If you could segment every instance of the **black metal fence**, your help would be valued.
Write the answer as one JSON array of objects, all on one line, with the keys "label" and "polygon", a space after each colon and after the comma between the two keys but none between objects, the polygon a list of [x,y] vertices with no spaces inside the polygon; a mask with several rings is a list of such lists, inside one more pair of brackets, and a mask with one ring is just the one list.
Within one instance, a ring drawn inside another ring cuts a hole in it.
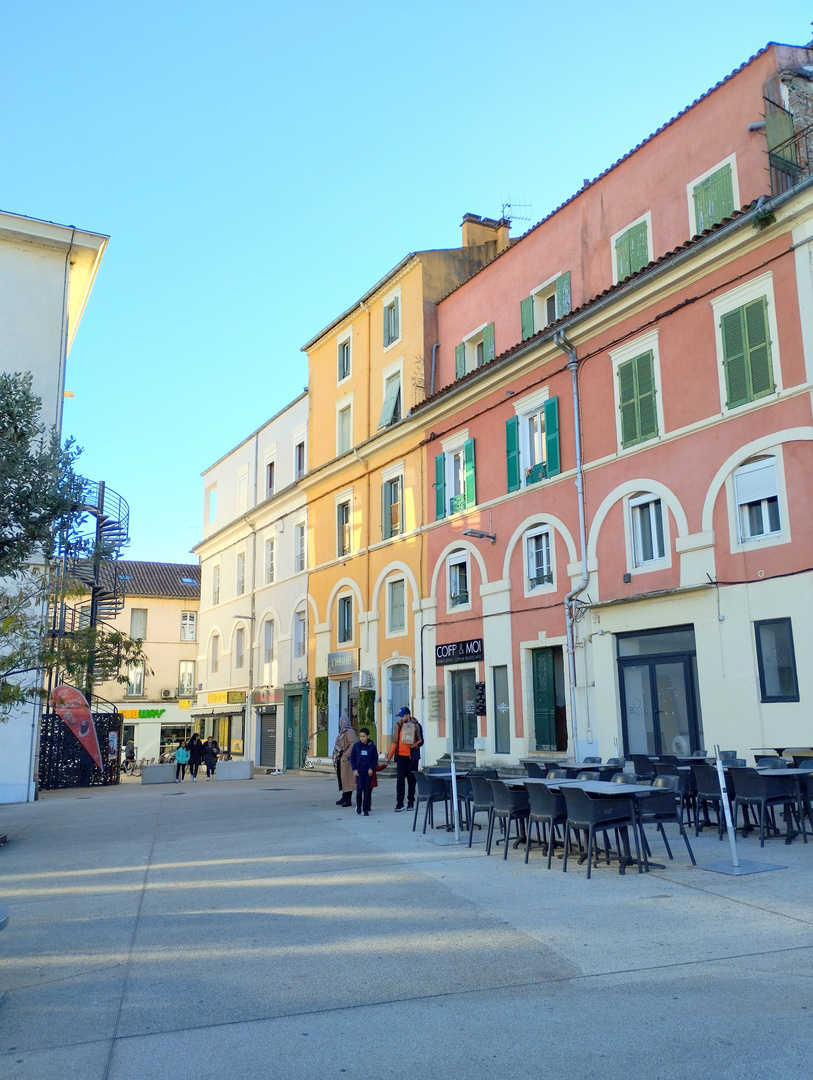
[{"label": "black metal fence", "polygon": [[73,733],[55,713],[47,713],[42,717],[40,732],[39,785],[42,790],[50,790],[75,787],[103,786],[119,783],[123,722],[123,716],[117,712],[96,713],[92,715],[98,738],[103,767],[99,768]]}]

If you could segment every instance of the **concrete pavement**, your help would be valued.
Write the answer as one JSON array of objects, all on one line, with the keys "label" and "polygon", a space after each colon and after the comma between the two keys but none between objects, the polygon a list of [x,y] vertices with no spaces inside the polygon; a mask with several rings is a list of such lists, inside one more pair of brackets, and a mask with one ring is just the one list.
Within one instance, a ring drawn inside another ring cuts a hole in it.
[{"label": "concrete pavement", "polygon": [[[624,1077],[807,1078],[813,1014],[813,844],[741,841],[741,857],[788,865],[784,870],[735,879],[693,868],[678,837],[667,869],[644,876],[601,866],[588,883],[584,866],[547,870],[540,852],[486,858],[481,833],[471,851],[442,833],[411,833],[411,815],[393,813],[393,785],[385,781],[374,794],[371,818],[335,806],[335,780],[287,774],[253,780],[45,793],[36,804],[0,807],[0,827],[10,838],[0,853],[0,899],[11,907],[11,920],[0,936],[0,1076],[13,1080],[149,1080],[164,1076],[220,1079],[439,1078]],[[693,842],[698,863],[727,858],[729,846],[712,832]],[[653,856],[666,862],[661,844],[652,838]]]}]

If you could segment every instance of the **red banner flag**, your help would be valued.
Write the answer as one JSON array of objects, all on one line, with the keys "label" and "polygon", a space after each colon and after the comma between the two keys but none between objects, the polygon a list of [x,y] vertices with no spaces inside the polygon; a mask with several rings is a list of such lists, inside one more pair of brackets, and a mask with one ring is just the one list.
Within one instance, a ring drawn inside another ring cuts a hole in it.
[{"label": "red banner flag", "polygon": [[55,688],[50,694],[50,702],[56,713],[74,734],[101,770],[103,766],[99,743],[93,719],[87,702],[84,696],[77,688],[67,685],[62,685]]}]

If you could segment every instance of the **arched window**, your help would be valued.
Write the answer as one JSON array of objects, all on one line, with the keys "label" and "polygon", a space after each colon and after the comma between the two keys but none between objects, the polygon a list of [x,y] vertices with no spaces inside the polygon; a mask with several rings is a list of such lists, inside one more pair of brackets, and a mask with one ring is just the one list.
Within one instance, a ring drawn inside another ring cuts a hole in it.
[{"label": "arched window", "polygon": [[778,496],[776,458],[770,455],[747,462],[735,471],[734,480],[740,541],[744,543],[765,538],[780,533],[782,528]]},{"label": "arched window", "polygon": [[210,648],[210,671],[215,674],[218,671],[219,655],[219,636],[216,634],[212,636]]}]

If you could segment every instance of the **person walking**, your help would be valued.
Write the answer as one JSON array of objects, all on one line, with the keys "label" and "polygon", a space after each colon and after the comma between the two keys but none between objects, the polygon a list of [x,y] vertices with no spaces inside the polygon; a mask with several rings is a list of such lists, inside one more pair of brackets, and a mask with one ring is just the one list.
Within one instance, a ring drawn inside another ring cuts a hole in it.
[{"label": "person walking", "polygon": [[180,783],[184,781],[187,764],[190,758],[190,751],[183,745],[179,745],[175,752],[176,774],[176,783]]},{"label": "person walking", "polygon": [[[394,738],[387,755],[388,763],[394,756],[396,760],[396,800],[395,813],[414,808],[416,777],[420,762],[420,748],[424,743],[421,725],[412,716],[409,708],[405,706],[398,712]],[[407,795],[407,803],[404,807],[405,787]]]},{"label": "person walking", "polygon": [[203,760],[206,766],[206,777],[207,781],[215,775],[218,758],[220,751],[219,745],[210,734],[203,747]]},{"label": "person walking", "polygon": [[348,717],[342,715],[339,719],[339,733],[334,745],[333,756],[336,767],[338,784],[342,794],[336,805],[347,807],[352,806],[352,795],[355,785],[355,779],[350,761],[350,753],[353,745],[359,740]]},{"label": "person walking", "polygon": [[378,750],[370,738],[368,728],[361,727],[358,734],[358,741],[352,745],[350,755],[350,763],[356,782],[356,812],[368,816],[371,809],[371,791],[378,761]]},{"label": "person walking", "polygon": [[204,750],[199,733],[195,732],[187,743],[186,748],[189,752],[189,771],[193,782],[197,782],[197,774],[204,757]]}]

